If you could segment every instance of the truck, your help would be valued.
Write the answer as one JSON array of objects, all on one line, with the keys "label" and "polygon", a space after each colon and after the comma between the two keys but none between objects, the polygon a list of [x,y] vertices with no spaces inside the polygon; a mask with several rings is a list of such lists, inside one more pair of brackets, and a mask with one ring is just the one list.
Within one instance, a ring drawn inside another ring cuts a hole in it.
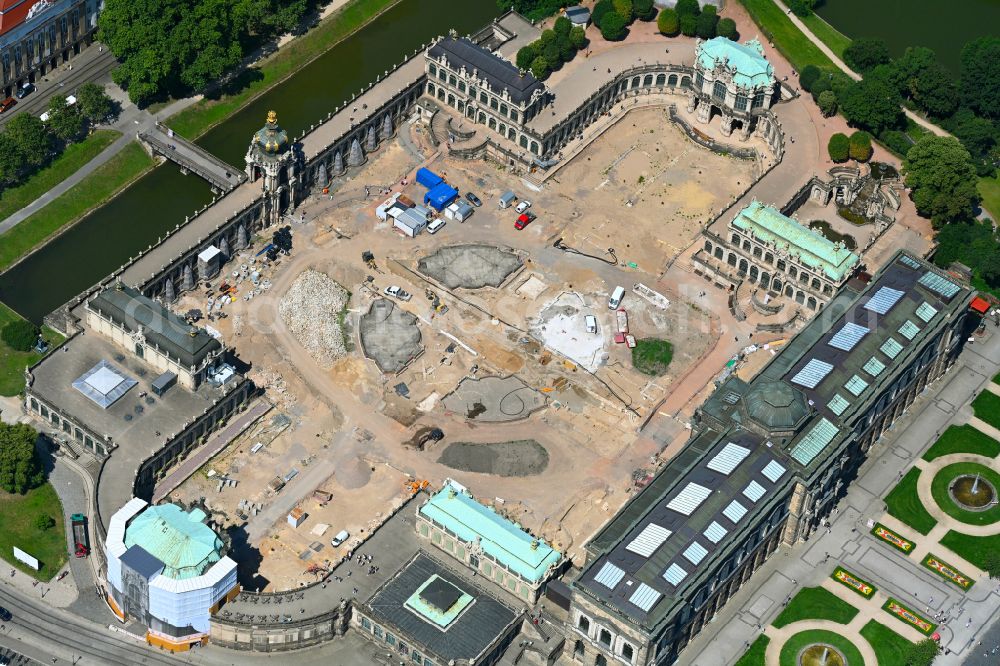
[{"label": "truck", "polygon": [[80,558],[89,556],[90,551],[89,538],[87,526],[87,519],[84,514],[76,513],[71,516],[71,522],[75,552],[75,556]]}]

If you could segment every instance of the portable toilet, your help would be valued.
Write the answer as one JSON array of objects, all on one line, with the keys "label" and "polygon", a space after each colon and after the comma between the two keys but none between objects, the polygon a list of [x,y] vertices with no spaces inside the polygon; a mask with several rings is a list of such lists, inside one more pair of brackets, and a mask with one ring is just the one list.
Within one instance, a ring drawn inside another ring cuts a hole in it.
[{"label": "portable toilet", "polygon": [[498,204],[500,209],[505,209],[510,207],[517,200],[517,196],[513,192],[508,190],[500,196]]}]

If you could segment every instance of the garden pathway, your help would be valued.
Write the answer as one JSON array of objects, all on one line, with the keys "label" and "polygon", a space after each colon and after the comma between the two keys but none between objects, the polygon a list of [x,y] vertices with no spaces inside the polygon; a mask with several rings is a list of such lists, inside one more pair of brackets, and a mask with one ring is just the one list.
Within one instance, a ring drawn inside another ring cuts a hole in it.
[{"label": "garden pathway", "polygon": [[986,384],[986,389],[995,394],[1000,396],[1000,385],[993,381]]},{"label": "garden pathway", "polygon": [[870,644],[860,635],[860,629],[871,619],[865,613],[859,612],[857,616],[849,623],[845,625],[826,620],[805,620],[789,624],[779,629],[769,625],[763,633],[771,639],[768,644],[765,655],[765,666],[780,666],[780,653],[787,640],[800,632],[812,630],[825,630],[838,635],[848,640],[859,650],[865,663],[876,666],[878,662],[874,651]]},{"label": "garden pathway", "polygon": [[945,513],[934,499],[932,495],[931,486],[934,478],[940,470],[949,465],[964,462],[976,463],[987,467],[1000,473],[1000,460],[975,454],[963,453],[957,453],[939,457],[930,462],[918,459],[914,465],[922,471],[917,482],[918,495],[925,508],[938,522],[938,527],[945,526],[945,531],[952,530],[975,536],[991,536],[997,534],[1000,529],[997,523],[986,525],[974,525],[962,522]]}]

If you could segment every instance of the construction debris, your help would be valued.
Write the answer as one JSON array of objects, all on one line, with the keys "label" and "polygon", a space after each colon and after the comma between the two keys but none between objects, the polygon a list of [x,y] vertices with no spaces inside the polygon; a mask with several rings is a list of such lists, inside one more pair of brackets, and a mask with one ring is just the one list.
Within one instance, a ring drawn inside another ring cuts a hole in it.
[{"label": "construction debris", "polygon": [[279,311],[282,320],[296,339],[325,370],[329,368],[347,353],[339,318],[348,303],[349,293],[327,275],[313,270],[307,270],[298,276],[281,301]]}]

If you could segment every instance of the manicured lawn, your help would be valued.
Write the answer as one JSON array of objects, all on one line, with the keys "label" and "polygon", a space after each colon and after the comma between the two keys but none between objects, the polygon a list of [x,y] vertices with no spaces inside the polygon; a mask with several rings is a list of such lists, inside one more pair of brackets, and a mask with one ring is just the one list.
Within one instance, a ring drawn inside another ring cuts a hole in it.
[{"label": "manicured lawn", "polygon": [[767,647],[770,641],[770,638],[762,634],[755,640],[739,660],[733,666],[765,666],[765,655]]},{"label": "manicured lawn", "polygon": [[740,0],[754,21],[760,28],[765,38],[761,41],[772,41],[779,52],[787,58],[798,73],[807,65],[812,64],[830,72],[839,71],[832,61],[800,31],[772,0]]},{"label": "manicured lawn", "polygon": [[636,340],[636,345],[632,350],[632,360],[634,368],[645,375],[658,376],[665,374],[672,359],[672,346],[669,341],[653,338]]},{"label": "manicured lawn", "polygon": [[919,498],[917,491],[917,482],[920,472],[918,468],[911,468],[907,473],[885,498],[888,513],[925,536],[936,524],[936,520],[927,512]]},{"label": "manicured lawn", "polygon": [[[68,557],[62,507],[53,487],[47,482],[22,496],[9,494],[0,490],[0,532],[0,556],[10,564],[42,581],[49,581],[64,564]],[[41,569],[37,571],[14,559],[12,549],[15,545],[41,561]],[[43,531],[35,527],[35,521],[42,513],[55,519],[55,526]]]},{"label": "manicured lawn", "polygon": [[998,374],[994,376],[992,380],[993,383],[1000,384],[1000,374]]},{"label": "manicured lawn", "polygon": [[0,194],[0,220],[5,219],[26,206],[73,174],[122,135],[115,130],[98,130],[80,142],[68,146],[64,152],[45,168],[39,171],[19,186],[3,190]]},{"label": "manicured lawn", "polygon": [[871,619],[859,632],[869,643],[875,652],[878,662],[877,666],[907,666],[906,659],[907,650],[914,644],[879,622]]},{"label": "manicured lawn", "polygon": [[843,624],[849,623],[859,611],[857,609],[825,589],[820,587],[807,587],[799,591],[784,610],[778,615],[772,624],[777,628],[781,628],[789,624],[806,619],[817,619],[828,620]]},{"label": "manicured lawn", "polygon": [[154,162],[137,142],[133,142],[80,182],[72,190],[65,193],[0,236],[0,270],[5,269],[66,225],[76,221],[92,210],[105,202],[146,171],[154,166]]},{"label": "manicured lawn", "polygon": [[1000,176],[996,176],[991,178],[981,178],[978,183],[977,188],[982,198],[982,206],[990,215],[993,220],[1000,220]]},{"label": "manicured lawn", "polygon": [[987,555],[991,552],[1000,551],[1000,535],[982,536],[972,536],[953,531],[949,531],[940,541],[941,545],[955,553],[978,568],[984,570],[986,569]]},{"label": "manicured lawn", "polygon": [[811,644],[818,643],[831,645],[838,649],[844,656],[848,664],[865,664],[860,652],[850,641],[835,633],[823,630],[808,630],[796,634],[787,640],[781,650],[779,660],[780,666],[797,666],[797,658],[800,651]]},{"label": "manicured lawn", "polygon": [[[25,381],[23,372],[25,367],[33,364],[39,360],[42,356],[34,351],[26,352],[15,351],[0,340],[0,395],[7,396],[16,396],[23,390]],[[50,350],[61,344],[64,338],[59,334],[50,328],[43,326],[42,331],[43,338],[49,343]],[[0,329],[11,321],[21,318],[18,314],[2,303],[0,303]]]},{"label": "manicured lawn", "polygon": [[247,104],[258,95],[280,82],[360,28],[398,0],[353,0],[322,22],[319,26],[292,41],[261,63],[239,77],[238,90],[209,96],[169,119],[167,123],[172,129],[188,139],[196,138]]},{"label": "manicured lawn", "polygon": [[975,416],[996,428],[1000,428],[1000,397],[988,391],[984,390],[972,401],[972,406]]},{"label": "manicured lawn", "polygon": [[945,431],[923,456],[924,460],[931,461],[939,457],[957,453],[968,453],[982,455],[986,457],[993,458],[1000,454],[1000,443],[969,424],[958,426],[949,426]]},{"label": "manicured lawn", "polygon": [[801,19],[806,26],[816,36],[840,58],[843,59],[843,52],[850,45],[852,40],[838,31],[821,17],[815,13],[811,13],[808,17]]},{"label": "manicured lawn", "polygon": [[1000,521],[1000,503],[982,511],[971,511],[963,509],[951,499],[948,489],[949,485],[957,476],[966,475],[972,476],[979,474],[981,478],[990,482],[995,490],[1000,491],[1000,475],[984,465],[973,463],[955,463],[944,467],[935,476],[931,484],[932,495],[941,509],[950,516],[961,522],[972,525],[988,525]]}]

